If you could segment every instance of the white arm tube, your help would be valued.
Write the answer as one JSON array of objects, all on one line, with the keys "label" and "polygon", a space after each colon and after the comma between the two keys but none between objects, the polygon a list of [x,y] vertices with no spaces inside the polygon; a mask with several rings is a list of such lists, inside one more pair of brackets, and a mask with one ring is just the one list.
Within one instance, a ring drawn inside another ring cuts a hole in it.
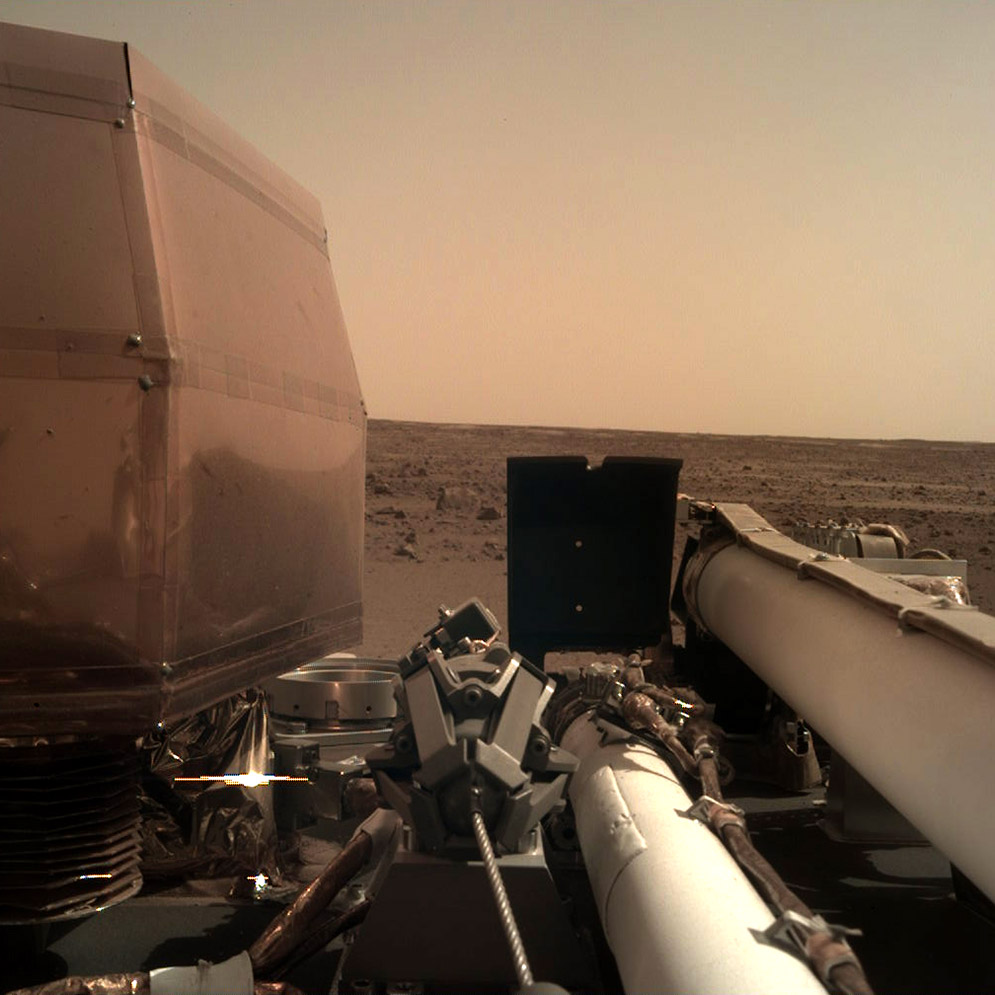
[{"label": "white arm tube", "polygon": [[619,742],[602,745],[598,727],[586,717],[572,723],[561,744],[582,759],[569,790],[577,824],[578,837],[605,932],[627,993],[637,995],[649,992],[682,995],[749,995],[827,995],[823,986],[802,960],[765,942],[761,934],[774,920],[766,905],[709,828],[684,814],[692,802],[669,766],[650,748]]},{"label": "white arm tube", "polygon": [[[995,898],[995,861],[991,855],[995,829],[995,721],[995,619],[977,612],[922,608],[932,599],[862,569],[858,564],[835,561],[810,565],[827,579],[799,579],[795,571],[744,546],[728,546],[706,560],[693,593],[704,624],[846,758],[886,798],[990,898]],[[903,600],[936,627],[962,634],[962,645],[920,629],[899,628],[895,615]],[[779,537],[784,547],[811,556],[807,550]],[[897,605],[890,612],[878,604],[894,597]]]}]

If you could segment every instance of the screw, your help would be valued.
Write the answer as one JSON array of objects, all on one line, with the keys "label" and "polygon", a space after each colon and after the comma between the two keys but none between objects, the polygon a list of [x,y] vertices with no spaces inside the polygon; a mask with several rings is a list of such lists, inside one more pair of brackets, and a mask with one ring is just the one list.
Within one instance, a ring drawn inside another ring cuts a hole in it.
[{"label": "screw", "polygon": [[409,735],[403,734],[397,738],[395,745],[398,752],[405,753],[410,752],[412,745]]},{"label": "screw", "polygon": [[482,699],[482,693],[478,687],[469,687],[464,693],[464,700],[465,704],[472,708],[478,705]]},{"label": "screw", "polygon": [[537,737],[530,743],[532,752],[540,756],[544,755],[548,753],[550,744],[544,737]]},{"label": "screw", "polygon": [[142,376],[138,378],[138,384],[143,391],[149,391],[154,386],[154,382],[150,376],[144,373]]}]

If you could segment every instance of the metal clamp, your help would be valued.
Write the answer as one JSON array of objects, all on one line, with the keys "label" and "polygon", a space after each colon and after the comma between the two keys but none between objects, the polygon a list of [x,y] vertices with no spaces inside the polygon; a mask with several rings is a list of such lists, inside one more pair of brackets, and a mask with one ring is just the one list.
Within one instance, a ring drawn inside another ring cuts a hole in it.
[{"label": "metal clamp", "polygon": [[837,563],[846,562],[846,558],[842,556],[823,551],[813,552],[806,560],[801,560],[797,563],[796,570],[797,577],[801,580],[810,579],[815,576],[812,572],[811,567],[816,564]]},{"label": "metal clamp", "polygon": [[707,825],[711,825],[710,816],[712,809],[718,809],[729,813],[741,820],[745,818],[745,811],[731,802],[716,799],[706,794],[702,794],[683,814],[684,816],[701,822]]},{"label": "metal clamp", "polygon": [[[859,966],[859,962],[846,941],[846,937],[863,935],[863,930],[830,924],[821,916],[806,917],[795,911],[787,910],[762,932],[767,942],[787,947],[801,954],[803,958],[817,968],[817,972],[824,983],[829,984],[831,971],[842,964],[849,963]],[[810,950],[810,940],[815,936],[825,936],[842,945],[841,953],[827,958],[819,958],[817,965]]]},{"label": "metal clamp", "polygon": [[695,746],[693,753],[694,759],[699,762],[703,759],[712,759],[716,757],[716,751],[713,745],[707,742],[702,742]]},{"label": "metal clamp", "polygon": [[971,604],[964,604],[944,595],[935,595],[930,597],[929,603],[925,605],[906,606],[898,611],[898,619],[900,623],[906,622],[908,616],[924,609],[952,610],[957,611],[979,611],[979,606]]}]

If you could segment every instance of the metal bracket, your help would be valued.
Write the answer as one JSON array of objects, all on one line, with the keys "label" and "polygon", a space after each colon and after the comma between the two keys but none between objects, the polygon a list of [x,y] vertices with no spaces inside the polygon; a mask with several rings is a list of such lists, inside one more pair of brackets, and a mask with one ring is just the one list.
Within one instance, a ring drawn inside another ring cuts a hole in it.
[{"label": "metal bracket", "polygon": [[810,554],[808,559],[799,561],[796,567],[796,572],[799,579],[802,580],[812,579],[814,576],[810,569],[813,564],[834,563],[848,562],[845,557],[823,551],[819,551]]},{"label": "metal bracket", "polygon": [[679,515],[677,521],[686,520],[701,522],[708,524],[714,523],[717,517],[715,504],[708,501],[695,499],[686,495],[679,495],[677,500],[683,499],[686,504],[686,519],[681,519]]},{"label": "metal bracket", "polygon": [[741,818],[745,818],[745,810],[727,801],[716,799],[706,794],[702,794],[686,811],[682,813],[685,817],[690,818],[710,826],[709,814],[712,808],[716,808],[726,811]]},{"label": "metal bracket", "polygon": [[900,624],[907,622],[907,615],[926,609],[932,609],[958,611],[979,611],[979,606],[971,604],[964,604],[944,595],[935,595],[930,597],[930,602],[926,605],[907,606],[899,610],[898,619]]},{"label": "metal bracket", "polygon": [[846,944],[846,937],[863,935],[863,930],[830,924],[821,916],[806,917],[792,910],[787,910],[762,932],[767,942],[787,947],[800,954],[808,962],[812,962],[809,950],[809,940],[816,935],[827,935],[832,939],[846,945],[846,952],[820,963],[818,972],[823,982],[828,984],[830,972],[836,967],[844,963],[860,964],[856,957]]}]

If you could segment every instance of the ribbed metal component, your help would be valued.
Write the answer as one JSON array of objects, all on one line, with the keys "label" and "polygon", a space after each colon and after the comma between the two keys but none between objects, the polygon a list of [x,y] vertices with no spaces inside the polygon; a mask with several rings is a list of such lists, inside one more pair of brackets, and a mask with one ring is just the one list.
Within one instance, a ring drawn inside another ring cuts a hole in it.
[{"label": "ribbed metal component", "polygon": [[474,832],[488,879],[496,902],[500,920],[509,943],[516,974],[520,987],[525,988],[533,984],[533,977],[521,937],[487,832],[482,814],[478,811],[471,811],[471,818]]},{"label": "ribbed metal component", "polygon": [[141,887],[137,754],[113,749],[104,743],[77,743],[0,747],[0,923],[31,923],[88,915],[134,894]]}]

